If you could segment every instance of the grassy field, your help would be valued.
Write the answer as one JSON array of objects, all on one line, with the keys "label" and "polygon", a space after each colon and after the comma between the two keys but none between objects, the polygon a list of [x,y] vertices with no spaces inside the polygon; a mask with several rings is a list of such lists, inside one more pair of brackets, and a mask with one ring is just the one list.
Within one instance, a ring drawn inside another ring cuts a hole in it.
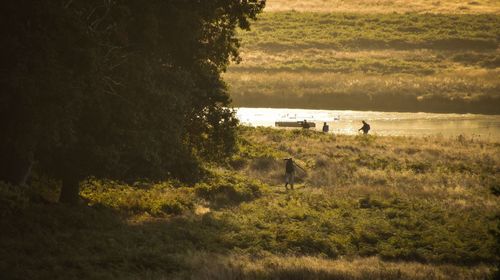
[{"label": "grassy field", "polygon": [[500,8],[497,1],[493,0],[464,1],[462,0],[379,0],[375,1],[371,0],[310,0],[306,1],[296,0],[267,0],[266,7],[266,11],[287,11],[291,10],[302,11],[327,12],[346,12],[369,13],[404,13],[408,12],[425,13],[456,13],[460,14],[467,13],[500,13]]},{"label": "grassy field", "polygon": [[[240,132],[239,151],[223,166],[207,166],[209,173],[203,181],[191,186],[174,181],[153,184],[141,181],[131,185],[116,182],[89,180],[82,183],[83,205],[73,208],[50,203],[57,195],[57,183],[39,177],[25,191],[0,183],[0,248],[0,270],[5,279],[244,279],[494,279],[498,264],[500,229],[500,180],[500,144],[463,138],[422,138],[328,135],[312,131],[241,128]],[[308,173],[298,172],[296,190],[286,192],[283,183],[283,157],[292,156]]]},{"label": "grassy field", "polygon": [[[500,37],[500,15],[496,13],[427,14],[417,13],[375,13],[327,11],[315,9],[304,11],[280,11],[278,3],[270,2],[268,12],[262,14],[250,32],[240,32],[243,47],[241,53],[243,60],[240,64],[231,66],[225,76],[235,106],[373,110],[392,111],[462,112],[500,114],[500,88],[499,77],[500,55],[498,41]],[[385,1],[377,1],[382,10]]]}]

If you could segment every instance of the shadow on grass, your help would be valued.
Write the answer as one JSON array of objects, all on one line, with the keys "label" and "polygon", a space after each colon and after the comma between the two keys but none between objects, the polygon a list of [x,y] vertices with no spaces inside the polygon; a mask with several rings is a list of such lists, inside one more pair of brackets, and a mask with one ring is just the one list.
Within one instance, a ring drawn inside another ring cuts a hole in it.
[{"label": "shadow on grass", "polygon": [[182,263],[174,256],[193,250],[220,252],[224,247],[218,231],[227,227],[224,222],[214,218],[209,214],[202,217],[191,215],[160,219],[144,216],[133,219],[111,209],[100,206],[89,207],[85,206],[71,207],[60,205],[35,204],[14,214],[3,216],[0,222],[0,269],[3,279],[106,279],[141,278],[146,276],[163,275],[184,269]]}]

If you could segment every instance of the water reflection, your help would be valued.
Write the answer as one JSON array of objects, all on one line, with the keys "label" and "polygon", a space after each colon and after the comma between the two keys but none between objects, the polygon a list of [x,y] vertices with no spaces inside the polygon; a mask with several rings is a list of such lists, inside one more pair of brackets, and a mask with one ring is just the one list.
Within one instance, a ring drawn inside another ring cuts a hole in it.
[{"label": "water reflection", "polygon": [[328,110],[286,109],[262,108],[237,108],[237,116],[242,124],[253,126],[261,126],[274,127],[276,121],[293,121],[304,120],[317,123],[316,130],[321,130],[323,121],[330,125],[330,132],[341,134],[357,134],[362,120],[366,120],[371,126],[370,134],[383,135],[406,136],[419,136],[440,135],[445,137],[462,135],[492,141],[500,141],[500,115],[452,114],[418,113],[407,113],[385,112]]}]

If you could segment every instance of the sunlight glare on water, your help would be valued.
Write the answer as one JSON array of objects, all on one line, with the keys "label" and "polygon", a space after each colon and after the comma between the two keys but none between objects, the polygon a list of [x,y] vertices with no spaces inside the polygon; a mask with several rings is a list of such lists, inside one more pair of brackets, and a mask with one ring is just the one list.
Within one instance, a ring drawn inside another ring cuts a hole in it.
[{"label": "sunlight glare on water", "polygon": [[416,113],[383,112],[363,111],[329,110],[288,109],[262,108],[236,108],[236,114],[242,125],[255,126],[275,127],[275,121],[301,121],[316,122],[316,130],[321,130],[324,121],[330,126],[330,132],[337,134],[357,134],[363,119],[371,125],[370,134],[400,136],[426,136],[435,135],[447,137],[455,137],[461,135],[491,141],[500,141],[500,115],[454,114]]}]

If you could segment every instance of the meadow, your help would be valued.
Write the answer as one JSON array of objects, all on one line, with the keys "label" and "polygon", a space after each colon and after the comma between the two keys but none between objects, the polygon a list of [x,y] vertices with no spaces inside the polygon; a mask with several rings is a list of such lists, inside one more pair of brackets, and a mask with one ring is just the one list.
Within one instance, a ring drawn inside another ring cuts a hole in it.
[{"label": "meadow", "polygon": [[500,17],[497,13],[419,13],[415,12],[377,13],[326,11],[281,10],[272,8],[276,3],[271,5],[267,12],[263,13],[250,32],[240,32],[242,62],[231,66],[225,76],[234,105],[245,107],[292,107],[297,108],[443,112],[500,114],[499,79],[500,54],[498,48]]},{"label": "meadow", "polygon": [[[82,205],[73,207],[52,203],[57,197],[58,183],[39,176],[22,191],[6,184],[0,184],[1,229],[0,238],[0,270],[6,279],[42,279],[53,278],[76,279],[317,279],[492,279],[498,276],[500,226],[499,197],[500,147],[498,143],[465,138],[424,137],[420,138],[334,135],[311,131],[240,127],[239,151],[223,165],[207,165],[205,179],[191,186],[176,181],[124,183],[91,179],[81,183]],[[296,189],[286,191],[283,185],[283,157],[292,157],[308,172],[298,172]]]},{"label": "meadow", "polygon": [[300,11],[327,12],[347,12],[370,13],[404,13],[408,12],[423,13],[448,14],[452,13],[456,14],[473,13],[496,13],[500,12],[500,8],[495,0],[463,1],[465,0],[415,0],[411,1],[405,0],[379,0],[375,1],[367,0],[351,0],[347,1],[341,0],[310,0],[306,1],[294,0],[271,0],[266,2],[266,10],[271,12],[280,11],[287,11],[291,10]]}]

